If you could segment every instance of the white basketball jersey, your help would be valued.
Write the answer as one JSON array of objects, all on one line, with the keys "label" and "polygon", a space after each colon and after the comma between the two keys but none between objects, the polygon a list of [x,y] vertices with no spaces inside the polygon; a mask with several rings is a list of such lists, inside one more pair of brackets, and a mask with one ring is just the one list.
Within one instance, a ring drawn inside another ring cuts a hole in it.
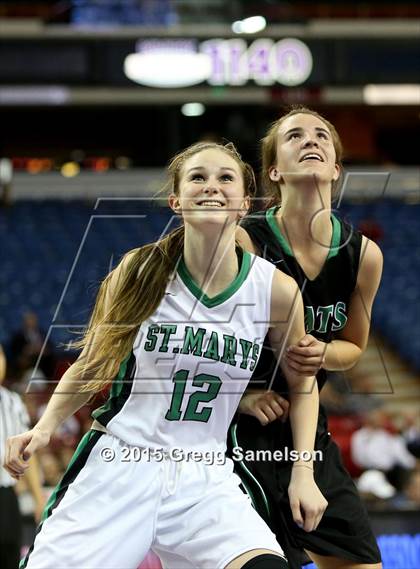
[{"label": "white basketball jersey", "polygon": [[108,402],[92,414],[109,432],[131,445],[159,449],[178,448],[205,451],[224,451],[227,430],[258,360],[270,321],[271,293],[274,265],[245,251],[240,259],[239,274],[226,290],[212,298],[207,297],[194,282],[182,260],[174,277],[168,284],[164,297],[155,313],[140,326],[131,355],[122,363],[118,376],[114,379]]}]

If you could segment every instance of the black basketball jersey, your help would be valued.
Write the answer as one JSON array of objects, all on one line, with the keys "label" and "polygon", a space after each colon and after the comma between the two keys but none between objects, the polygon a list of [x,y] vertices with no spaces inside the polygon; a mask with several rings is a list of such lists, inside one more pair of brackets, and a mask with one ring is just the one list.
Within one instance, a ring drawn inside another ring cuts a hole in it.
[{"label": "black basketball jersey", "polygon": [[[259,251],[260,255],[274,264],[277,268],[294,278],[302,293],[305,310],[305,331],[323,342],[329,342],[334,339],[335,334],[344,327],[347,321],[347,313],[351,295],[356,285],[362,239],[362,235],[345,222],[332,215],[331,220],[333,228],[329,254],[318,276],[312,280],[307,277],[295,258],[287,240],[282,233],[276,220],[277,207],[255,213],[244,218],[241,225],[246,230]],[[252,381],[254,387],[263,386],[270,382],[275,364],[274,357],[267,339]],[[272,388],[280,392],[287,392],[287,386],[280,371]],[[326,373],[321,369],[317,376],[319,390],[325,384]]]},{"label": "black basketball jersey", "polygon": [[[316,483],[329,504],[318,528],[309,534],[297,526],[291,514],[288,493],[293,462],[289,460],[267,460],[255,458],[260,451],[272,453],[277,450],[294,449],[294,444],[291,422],[273,421],[263,427],[254,416],[239,413],[229,432],[229,452],[238,447],[246,452],[244,460],[234,462],[235,470],[250,495],[258,512],[267,522],[283,548],[291,567],[296,569],[303,565],[303,549],[316,551],[323,555],[329,555],[356,560],[360,563],[379,563],[380,555],[363,506],[353,482],[343,467],[338,448],[333,442],[328,431],[328,419],[324,408],[320,404],[314,449],[323,451],[322,459],[314,462]],[[278,207],[246,217],[242,224],[263,256],[281,270],[294,278],[302,292],[305,309],[306,330],[321,341],[328,342],[346,325],[351,295],[356,285],[362,239],[362,235],[352,230],[351,226],[331,215],[333,230],[329,253],[320,273],[315,279],[309,281],[296,260],[287,241],[281,233],[275,217]],[[253,376],[253,387],[267,387],[274,375],[275,380],[271,388],[287,396],[287,383],[280,370],[275,373],[275,359],[266,337],[266,342]],[[326,379],[327,373],[322,369],[316,376],[320,390]],[[252,451],[249,459],[245,457],[248,450]]]}]

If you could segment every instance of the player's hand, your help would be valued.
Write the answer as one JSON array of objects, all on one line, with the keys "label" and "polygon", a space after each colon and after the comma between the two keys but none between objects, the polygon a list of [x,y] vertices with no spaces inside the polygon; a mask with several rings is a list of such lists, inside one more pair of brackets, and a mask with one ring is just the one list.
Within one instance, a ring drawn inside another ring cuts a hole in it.
[{"label": "player's hand", "polygon": [[249,390],[242,398],[239,405],[239,412],[253,416],[258,419],[260,423],[264,426],[273,421],[280,419],[283,423],[287,420],[289,409],[289,402],[274,391],[260,390]]},{"label": "player's hand", "polygon": [[35,427],[27,432],[8,438],[6,442],[4,467],[12,477],[18,480],[25,472],[29,465],[28,463],[30,458],[35,451],[48,445],[50,438],[50,434],[45,431],[40,430]]},{"label": "player's hand", "polygon": [[286,363],[292,370],[300,375],[315,375],[321,369],[324,362],[327,343],[317,340],[314,336],[307,334],[295,345],[289,346],[286,351]]},{"label": "player's hand", "polygon": [[322,494],[315,482],[313,476],[313,471],[305,467],[299,467],[293,466],[292,473],[288,490],[290,505],[295,523],[305,531],[310,532],[317,528],[328,505],[327,501]]}]

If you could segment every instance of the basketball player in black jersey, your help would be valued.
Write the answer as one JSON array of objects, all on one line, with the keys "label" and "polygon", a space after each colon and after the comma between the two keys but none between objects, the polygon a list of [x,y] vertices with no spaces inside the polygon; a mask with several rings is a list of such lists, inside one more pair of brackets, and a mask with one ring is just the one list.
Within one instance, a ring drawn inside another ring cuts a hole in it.
[{"label": "basketball player in black jersey", "polygon": [[[367,345],[372,305],[379,285],[382,269],[382,254],[377,246],[331,212],[331,200],[340,178],[342,146],[334,126],[318,114],[305,108],[293,110],[273,124],[263,141],[263,175],[271,204],[267,210],[255,213],[244,219],[236,236],[243,247],[263,256],[296,280],[303,294],[307,334],[299,344],[290,348],[287,355],[288,365],[302,373],[316,373],[319,390],[323,387],[329,371],[350,369],[357,362]],[[326,414],[321,405],[318,422],[316,448],[323,452],[323,460],[315,462],[314,471],[307,469],[307,477],[313,477],[329,504],[317,529],[311,532],[304,531],[300,510],[289,499],[287,489],[294,472],[292,463],[287,461],[244,461],[236,463],[236,468],[261,514],[266,518],[288,557],[291,569],[298,569],[311,558],[319,569],[378,569],[382,568],[380,555],[366,512],[351,477],[344,468],[338,448],[329,436]],[[231,446],[251,450],[282,450],[294,448],[289,421],[285,419],[287,412],[287,387],[281,373],[276,371],[270,347],[267,343],[253,378],[254,391],[250,390],[242,400],[238,422],[231,427]]]}]

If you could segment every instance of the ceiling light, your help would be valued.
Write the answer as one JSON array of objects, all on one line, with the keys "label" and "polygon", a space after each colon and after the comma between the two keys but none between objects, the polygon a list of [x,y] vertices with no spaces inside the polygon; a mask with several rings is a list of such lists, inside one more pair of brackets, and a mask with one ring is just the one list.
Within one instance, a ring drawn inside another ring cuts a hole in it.
[{"label": "ceiling light", "polygon": [[203,82],[211,75],[212,67],[212,62],[209,55],[201,53],[185,53],[187,52],[176,53],[168,49],[167,51],[161,50],[155,53],[151,52],[143,53],[134,53],[127,56],[124,62],[124,71],[127,77],[133,81],[146,86],[165,88],[184,87],[194,85]]},{"label": "ceiling light", "polygon": [[252,34],[257,33],[265,29],[266,25],[266,19],[262,16],[252,16],[239,21],[235,21],[232,25],[232,31],[239,34],[241,33]]},{"label": "ceiling light", "polygon": [[420,85],[411,84],[391,85],[377,85],[371,84],[365,86],[363,90],[363,96],[365,103],[372,105],[420,105]]},{"label": "ceiling light", "polygon": [[182,106],[181,111],[184,116],[193,117],[197,116],[201,116],[205,111],[205,107],[202,103],[194,102],[190,102],[192,103],[187,103]]}]

